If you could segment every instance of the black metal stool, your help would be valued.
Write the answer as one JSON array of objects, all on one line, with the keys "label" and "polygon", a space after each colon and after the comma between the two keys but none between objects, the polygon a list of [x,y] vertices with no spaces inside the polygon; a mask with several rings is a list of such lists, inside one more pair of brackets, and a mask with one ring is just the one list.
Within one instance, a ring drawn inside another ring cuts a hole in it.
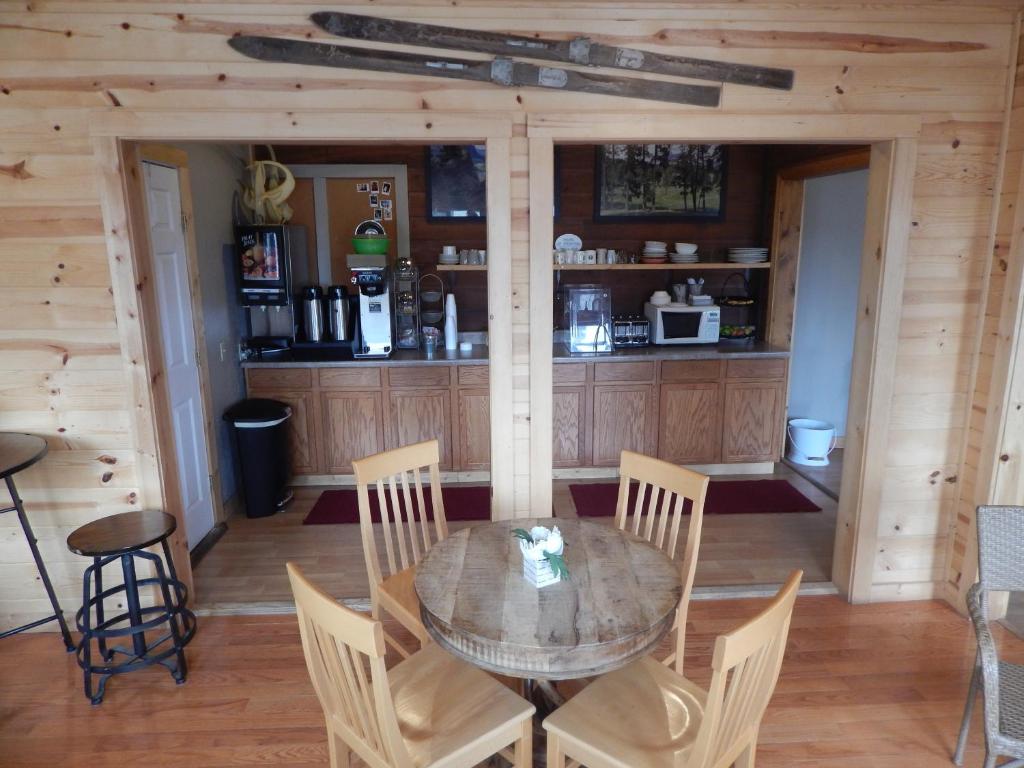
[{"label": "black metal stool", "polygon": [[46,442],[40,437],[29,434],[0,432],[0,478],[4,479],[13,505],[5,508],[0,508],[0,514],[16,511],[21,526],[29,546],[40,577],[54,612],[52,615],[0,633],[0,639],[53,621],[58,622],[66,648],[70,652],[75,650],[65,619],[37,545],[37,541],[26,515],[23,503],[17,492],[13,475],[39,462],[46,454],[48,449]]},{"label": "black metal stool", "polygon": [[[157,511],[142,511],[118,514],[94,521],[75,530],[67,539],[69,549],[78,554],[93,558],[93,564],[84,571],[83,608],[76,613],[76,621],[82,637],[77,649],[78,664],[84,670],[84,692],[94,705],[102,701],[107,680],[112,676],[158,664],[168,667],[178,685],[185,682],[187,671],[184,649],[195,633],[195,615],[186,608],[187,587],[177,578],[167,540],[176,529],[176,521],[171,515]],[[102,568],[115,560],[120,560],[124,583],[104,590],[102,582]],[[111,618],[105,618],[104,600],[122,593],[125,599],[126,611]],[[163,601],[148,607],[141,607],[138,587],[157,586]],[[154,577],[139,579],[136,572],[136,560],[151,563],[156,573]],[[131,638],[131,648],[120,646],[108,647],[108,642],[118,638]],[[159,556],[143,550],[161,543],[167,570]],[[93,664],[92,646],[95,641],[101,662]],[[146,632],[163,632],[158,638],[147,641]],[[92,675],[101,676],[94,694]],[[128,658],[118,663],[112,663],[117,653]]]}]

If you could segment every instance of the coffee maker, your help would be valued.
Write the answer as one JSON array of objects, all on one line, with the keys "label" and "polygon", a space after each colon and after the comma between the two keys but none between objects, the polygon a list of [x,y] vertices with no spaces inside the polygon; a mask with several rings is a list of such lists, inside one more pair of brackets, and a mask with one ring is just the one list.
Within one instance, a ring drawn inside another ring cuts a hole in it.
[{"label": "coffee maker", "polygon": [[348,254],[347,265],[352,272],[351,280],[358,290],[358,310],[356,319],[354,358],[389,357],[393,349],[392,330],[392,311],[386,254]]}]

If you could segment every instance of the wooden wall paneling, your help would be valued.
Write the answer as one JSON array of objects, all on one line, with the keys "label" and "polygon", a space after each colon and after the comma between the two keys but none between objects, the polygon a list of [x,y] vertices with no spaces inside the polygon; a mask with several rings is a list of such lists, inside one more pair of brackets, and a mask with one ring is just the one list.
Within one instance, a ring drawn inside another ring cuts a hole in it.
[{"label": "wooden wall paneling", "polygon": [[772,240],[770,255],[772,266],[770,277],[771,285],[768,302],[766,339],[769,343],[787,349],[791,348],[794,326],[804,201],[804,180],[777,178],[775,185]]},{"label": "wooden wall paneling", "polygon": [[551,254],[554,242],[553,225],[553,208],[554,160],[552,139],[544,137],[529,139],[529,242],[529,340],[530,444],[530,508],[533,516],[550,516],[552,507],[552,402],[553,384],[551,332],[554,326],[552,297],[554,284]]},{"label": "wooden wall paneling", "polygon": [[[505,519],[517,516],[514,489],[516,467],[514,413],[510,406],[514,398],[513,334],[512,205],[512,162],[510,141],[503,138],[488,138],[486,148],[486,175],[488,212],[487,227],[488,268],[487,273],[488,341],[490,351],[489,372],[489,465],[497,469],[491,473],[492,519]],[[481,458],[474,454],[474,463]],[[462,465],[468,463],[464,454]]]},{"label": "wooden wall paneling", "polygon": [[[952,529],[945,555],[947,596],[962,613],[965,609],[966,593],[977,577],[977,555],[976,506],[982,504],[1020,504],[1024,496],[1024,444],[1022,416],[1024,400],[1024,366],[1021,362],[1024,342],[1024,309],[1021,302],[1024,280],[1024,152],[1019,135],[1024,131],[1024,48],[1021,44],[1021,19],[1017,19],[1015,65],[1007,75],[1007,97],[1009,105],[1001,130],[1001,154],[994,187],[996,205],[989,238],[989,258],[976,360],[971,389],[971,414],[975,419],[965,435],[960,492],[952,518]],[[997,614],[1005,608],[1005,600],[994,605]]]},{"label": "wooden wall paneling", "polygon": [[138,204],[144,200],[141,169],[135,147],[122,145],[115,138],[99,138],[94,141],[94,154],[101,170],[100,197],[107,243],[112,294],[119,317],[136,321],[118,323],[119,338],[129,389],[129,417],[139,483],[135,499],[139,508],[161,509],[176,517],[178,528],[169,543],[179,578],[188,586],[190,598],[195,600],[172,437],[166,388],[161,386],[162,354],[158,327],[145,319],[157,317],[153,285],[146,267],[149,248],[145,214]]},{"label": "wooden wall paneling", "polygon": [[852,379],[842,481],[845,491],[840,498],[833,565],[833,580],[849,599],[856,602],[870,601],[875,566],[874,559],[885,458],[899,338],[893,329],[898,328],[909,234],[916,144],[914,139],[898,139],[891,142],[878,142],[872,146],[864,243],[862,261]]}]

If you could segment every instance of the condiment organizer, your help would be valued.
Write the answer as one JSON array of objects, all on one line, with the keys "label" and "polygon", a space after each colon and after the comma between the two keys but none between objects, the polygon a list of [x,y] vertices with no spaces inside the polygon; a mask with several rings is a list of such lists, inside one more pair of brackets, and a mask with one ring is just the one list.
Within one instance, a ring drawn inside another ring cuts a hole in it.
[{"label": "condiment organizer", "polygon": [[[426,273],[419,280],[419,292],[418,296],[419,306],[419,318],[422,331],[425,337],[428,328],[432,328],[439,332],[443,341],[443,335],[445,290],[443,280],[435,273]],[[437,282],[436,290],[426,282],[431,279]],[[432,332],[429,336],[437,338]]]}]

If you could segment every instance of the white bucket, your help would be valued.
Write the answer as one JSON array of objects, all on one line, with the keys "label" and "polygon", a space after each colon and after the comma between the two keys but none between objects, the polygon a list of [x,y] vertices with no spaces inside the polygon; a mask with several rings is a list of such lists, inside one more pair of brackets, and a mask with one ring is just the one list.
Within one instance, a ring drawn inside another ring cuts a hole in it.
[{"label": "white bucket", "polygon": [[829,464],[828,456],[834,449],[836,445],[835,426],[829,422],[811,419],[795,418],[788,421],[789,449],[787,453],[787,458],[794,463],[810,466],[825,466]]}]

